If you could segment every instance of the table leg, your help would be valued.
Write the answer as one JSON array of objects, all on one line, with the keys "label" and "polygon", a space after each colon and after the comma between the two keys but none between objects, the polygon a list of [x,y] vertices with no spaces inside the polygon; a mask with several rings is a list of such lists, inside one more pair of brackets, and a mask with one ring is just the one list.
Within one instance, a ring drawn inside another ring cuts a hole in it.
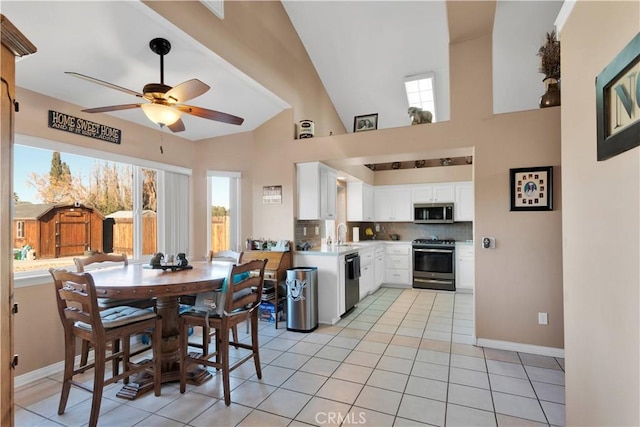
[{"label": "table leg", "polygon": [[[180,364],[179,329],[178,324],[179,314],[178,309],[179,307],[178,298],[174,297],[157,297],[156,307],[158,314],[162,316],[161,370],[161,383],[180,381]],[[133,379],[127,384],[123,388],[116,396],[132,400],[145,393],[153,389],[153,379],[151,375],[144,373]],[[213,376],[205,369],[199,368],[195,368],[187,373],[187,381],[191,384],[199,385],[210,379]]]}]

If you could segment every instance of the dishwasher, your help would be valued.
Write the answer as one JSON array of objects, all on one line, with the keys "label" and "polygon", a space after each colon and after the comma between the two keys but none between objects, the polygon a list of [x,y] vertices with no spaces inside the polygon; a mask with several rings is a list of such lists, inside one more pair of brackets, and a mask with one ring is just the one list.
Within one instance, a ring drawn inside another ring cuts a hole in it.
[{"label": "dishwasher", "polygon": [[359,301],[360,296],[359,285],[359,279],[361,275],[360,266],[360,257],[357,252],[345,255],[345,314],[349,313]]}]

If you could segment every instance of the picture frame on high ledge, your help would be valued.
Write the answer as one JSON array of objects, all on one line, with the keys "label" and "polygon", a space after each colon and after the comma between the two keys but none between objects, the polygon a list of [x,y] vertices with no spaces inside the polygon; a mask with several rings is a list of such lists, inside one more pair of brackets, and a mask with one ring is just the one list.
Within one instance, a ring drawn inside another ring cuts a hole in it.
[{"label": "picture frame on high ledge", "polygon": [[359,132],[372,130],[376,130],[378,125],[378,113],[374,113],[370,114],[364,115],[354,117],[354,128],[353,132]]}]

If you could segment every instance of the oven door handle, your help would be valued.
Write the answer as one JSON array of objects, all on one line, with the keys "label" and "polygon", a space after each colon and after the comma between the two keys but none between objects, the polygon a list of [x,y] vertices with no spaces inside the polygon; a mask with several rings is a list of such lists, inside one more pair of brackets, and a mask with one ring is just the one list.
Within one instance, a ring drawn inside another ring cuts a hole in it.
[{"label": "oven door handle", "polygon": [[414,282],[428,283],[441,284],[452,284],[453,282],[452,280],[448,280],[428,279],[414,278]]},{"label": "oven door handle", "polygon": [[449,253],[451,254],[455,251],[451,249],[422,249],[414,248],[414,251],[417,252],[437,253]]}]

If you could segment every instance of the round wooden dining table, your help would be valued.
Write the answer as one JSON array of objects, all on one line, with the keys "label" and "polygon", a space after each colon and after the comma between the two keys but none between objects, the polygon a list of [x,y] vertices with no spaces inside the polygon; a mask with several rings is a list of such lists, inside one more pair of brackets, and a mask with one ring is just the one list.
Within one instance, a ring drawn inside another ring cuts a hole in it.
[{"label": "round wooden dining table", "polygon": [[[104,268],[90,271],[96,286],[97,296],[119,299],[132,299],[157,298],[156,306],[157,312],[162,318],[161,369],[163,382],[179,381],[180,370],[179,361],[180,352],[179,343],[179,297],[219,289],[230,270],[232,263],[225,261],[203,261],[190,263],[192,268],[179,270],[166,266],[162,269],[155,269],[143,264],[129,264],[128,266]],[[123,387],[117,396],[129,399],[134,399],[154,387],[148,375],[132,381]],[[198,369],[189,373],[189,381],[199,385],[211,377],[207,370]]]}]

